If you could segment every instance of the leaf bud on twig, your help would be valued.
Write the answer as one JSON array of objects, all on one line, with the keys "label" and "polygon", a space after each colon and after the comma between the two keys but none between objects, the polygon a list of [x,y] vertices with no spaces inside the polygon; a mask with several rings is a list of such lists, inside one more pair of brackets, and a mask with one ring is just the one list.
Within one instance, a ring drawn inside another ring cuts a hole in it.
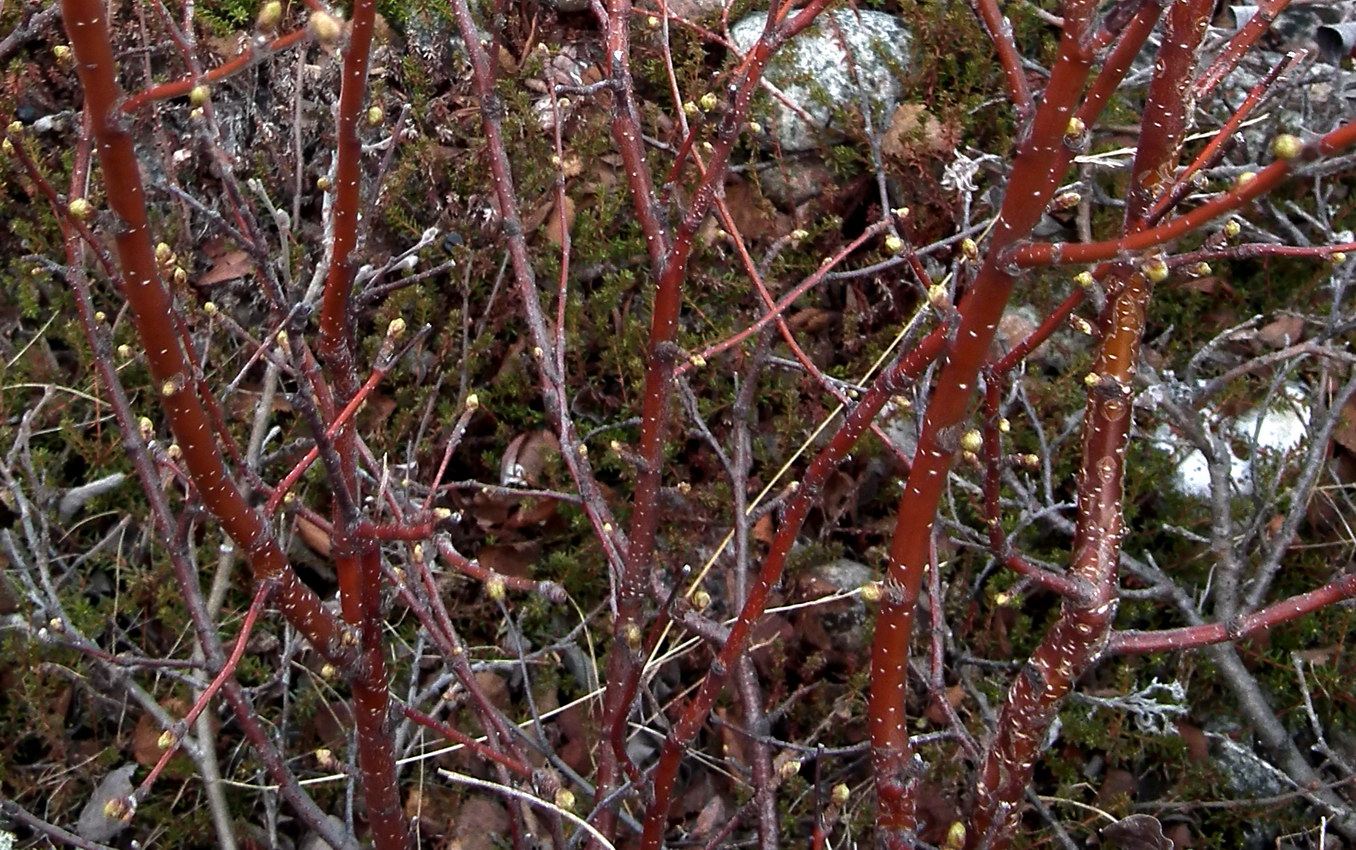
[{"label": "leaf bud on twig", "polygon": [[366,116],[366,120],[369,126],[375,127],[380,125],[384,117],[384,113],[381,107],[377,106],[372,106],[367,111]]},{"label": "leaf bud on twig", "polygon": [[642,645],[643,637],[642,631],[638,625],[634,623],[627,623],[623,629],[622,637],[627,646],[632,650],[636,651],[640,649]]},{"label": "leaf bud on twig", "polygon": [[897,254],[903,249],[904,245],[903,240],[898,236],[894,234],[890,234],[885,237],[884,243],[887,250],[892,254]]},{"label": "leaf bud on twig", "polygon": [[210,98],[210,90],[208,86],[200,84],[192,89],[189,94],[189,100],[192,105],[196,107],[201,107],[205,105]]},{"label": "leaf bud on twig", "polygon": [[982,448],[983,442],[981,433],[976,429],[970,429],[964,433],[961,439],[961,446],[962,450],[972,453],[976,453]]},{"label": "leaf bud on twig", "polygon": [[961,240],[960,245],[962,252],[967,259],[972,261],[978,258],[979,253],[978,244],[972,239],[967,237]]},{"label": "leaf bud on twig", "polygon": [[1346,253],[1339,251],[1331,253],[1328,258],[1331,263],[1335,265],[1338,265],[1344,262],[1347,258]]},{"label": "leaf bud on twig", "polygon": [[405,321],[402,317],[398,317],[389,322],[386,332],[387,338],[399,340],[404,334],[407,326]]},{"label": "leaf bud on twig", "polygon": [[342,31],[342,23],[332,15],[322,10],[317,10],[310,15],[309,22],[309,29],[322,44],[330,45],[337,41]]},{"label": "leaf bud on twig", "polygon": [[562,810],[573,811],[576,801],[575,795],[568,789],[562,788],[557,791],[554,796],[555,805]]},{"label": "leaf bud on twig", "polygon": [[712,599],[708,591],[699,588],[693,594],[691,598],[692,604],[695,609],[699,611],[703,611],[710,606]]},{"label": "leaf bud on twig", "polygon": [[174,747],[177,742],[175,734],[171,730],[166,730],[158,737],[157,745],[161,751],[166,751]]},{"label": "leaf bud on twig", "polygon": [[465,403],[465,409],[468,411],[474,411],[478,409],[480,405],[480,401],[477,393],[472,393],[467,396]]},{"label": "leaf bud on twig", "polygon": [[832,787],[831,798],[834,804],[840,806],[846,804],[850,797],[850,789],[848,785],[843,782]]},{"label": "leaf bud on twig", "polygon": [[1223,232],[1226,237],[1231,239],[1237,237],[1241,231],[1241,225],[1237,219],[1231,219],[1223,226]]},{"label": "leaf bud on twig", "polygon": [[332,186],[332,182],[328,176],[322,175],[316,179],[316,188],[322,191],[329,191]]},{"label": "leaf bud on twig", "polygon": [[718,98],[716,94],[712,92],[708,92],[702,95],[699,102],[701,109],[708,111],[713,110],[718,104]]},{"label": "leaf bud on twig", "polygon": [[505,582],[503,577],[497,573],[493,573],[485,580],[485,590],[487,597],[496,602],[501,601],[505,598],[506,590]]},{"label": "leaf bud on twig", "polygon": [[93,212],[92,205],[84,197],[79,197],[71,200],[68,204],[68,210],[71,216],[80,221],[85,221],[89,219]]},{"label": "leaf bud on twig", "polygon": [[333,772],[340,768],[332,750],[328,748],[319,748],[314,751],[314,756],[318,765],[324,770]]},{"label": "leaf bud on twig", "polygon": [[63,44],[53,46],[52,50],[54,57],[60,62],[64,63],[70,61],[73,55],[70,46]]},{"label": "leaf bud on twig", "polygon": [[688,101],[683,104],[683,112],[690,118],[695,117],[700,111],[696,103]]},{"label": "leaf bud on twig", "polygon": [[1250,171],[1244,171],[1236,176],[1234,183],[1235,187],[1242,187],[1250,183],[1257,178],[1257,173]]},{"label": "leaf bud on twig", "polygon": [[270,31],[277,27],[282,17],[282,4],[277,0],[271,0],[262,5],[256,19],[256,27],[262,31]]},{"label": "leaf bud on twig", "polygon": [[946,837],[943,846],[944,850],[961,850],[965,844],[967,832],[964,822],[958,820],[953,822],[948,829]]},{"label": "leaf bud on twig", "polygon": [[859,590],[859,594],[863,601],[870,603],[878,602],[881,598],[882,594],[882,589],[879,582],[869,582],[862,585]]},{"label": "leaf bud on twig", "polygon": [[1169,269],[1165,261],[1160,257],[1156,257],[1148,260],[1141,266],[1141,270],[1147,279],[1154,283],[1159,283],[1166,279],[1169,275]]},{"label": "leaf bud on twig", "polygon": [[129,344],[121,344],[117,347],[116,352],[119,358],[125,360],[132,358],[132,350]]},{"label": "leaf bud on twig", "polygon": [[130,821],[135,811],[135,805],[129,797],[114,797],[106,802],[103,808],[104,815],[112,819],[124,822]]},{"label": "leaf bud on twig", "polygon": [[779,772],[783,780],[789,779],[797,775],[800,771],[801,764],[797,759],[792,759],[783,763],[779,768]]},{"label": "leaf bud on twig", "polygon": [[1299,156],[1304,146],[1302,141],[1294,135],[1288,134],[1280,134],[1273,140],[1272,149],[1275,156],[1280,159],[1289,160]]}]

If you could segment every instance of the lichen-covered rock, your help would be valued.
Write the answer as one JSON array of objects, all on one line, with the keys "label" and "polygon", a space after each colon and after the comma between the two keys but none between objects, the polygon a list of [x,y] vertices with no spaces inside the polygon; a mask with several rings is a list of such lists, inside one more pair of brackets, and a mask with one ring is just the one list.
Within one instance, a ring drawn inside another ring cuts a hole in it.
[{"label": "lichen-covered rock", "polygon": [[[883,130],[902,93],[901,75],[910,58],[911,34],[898,18],[881,12],[844,10],[822,14],[813,26],[789,42],[774,57],[764,78],[787,98],[793,107],[773,95],[762,117],[754,116],[768,128],[772,140],[784,151],[799,151],[814,148],[830,137],[838,109],[866,110],[876,131]],[[742,53],[753,47],[764,29],[766,13],[753,13],[731,27],[731,38]]]}]

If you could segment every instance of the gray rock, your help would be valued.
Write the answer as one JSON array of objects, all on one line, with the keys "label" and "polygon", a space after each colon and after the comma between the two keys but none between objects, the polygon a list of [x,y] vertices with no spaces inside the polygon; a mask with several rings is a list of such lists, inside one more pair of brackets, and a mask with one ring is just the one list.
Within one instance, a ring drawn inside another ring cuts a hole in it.
[{"label": "gray rock", "polygon": [[[835,111],[841,108],[856,109],[869,108],[869,117],[877,133],[884,130],[902,94],[901,74],[910,59],[911,36],[899,18],[880,12],[843,10],[822,14],[813,26],[788,43],[774,56],[764,78],[797,107],[793,108],[773,95],[763,117],[754,116],[765,123],[776,143],[786,152],[813,149],[832,136]],[[731,27],[731,37],[740,52],[747,52],[757,41],[764,28],[767,13],[753,13]]]},{"label": "gray rock", "polygon": [[[866,649],[870,620],[869,611],[860,596],[845,596],[843,598],[818,604],[798,612],[794,622],[797,628],[809,643],[819,649],[850,653]],[[798,584],[798,594],[800,601],[820,600],[838,594],[849,594],[876,578],[874,571],[866,565],[850,559],[843,558],[816,566],[800,577]]]}]

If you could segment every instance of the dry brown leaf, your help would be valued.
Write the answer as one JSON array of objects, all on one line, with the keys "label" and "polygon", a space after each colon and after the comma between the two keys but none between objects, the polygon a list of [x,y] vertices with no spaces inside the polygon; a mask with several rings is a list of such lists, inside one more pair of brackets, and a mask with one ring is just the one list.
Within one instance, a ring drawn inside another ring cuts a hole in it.
[{"label": "dry brown leaf", "polygon": [[1356,454],[1356,397],[1352,397],[1343,405],[1339,422],[1333,432],[1333,440],[1348,451]]},{"label": "dry brown leaf", "polygon": [[329,558],[331,550],[331,539],[329,534],[323,529],[304,517],[298,515],[295,519],[295,527],[299,536],[308,547],[324,558]]},{"label": "dry brown leaf", "polygon": [[256,267],[251,257],[245,252],[241,250],[234,250],[221,255],[214,259],[211,267],[201,275],[196,278],[196,284],[201,287],[209,287],[241,278],[253,273]]},{"label": "dry brown leaf", "polygon": [[954,150],[959,139],[959,127],[952,122],[942,123],[923,104],[907,103],[898,106],[892,116],[890,125],[882,141],[881,150],[887,157],[905,161],[936,158],[950,154]]},{"label": "dry brown leaf", "polygon": [[[545,233],[547,238],[554,246],[561,247],[564,243],[564,235],[573,232],[573,226],[576,216],[576,202],[566,194],[563,198],[563,205],[557,205],[547,219]],[[563,230],[562,227],[562,209],[563,211]]]},{"label": "dry brown leaf", "polygon": [[1283,316],[1272,321],[1258,330],[1255,337],[1268,347],[1280,349],[1294,344],[1302,339],[1305,321],[1300,317],[1296,316]]}]

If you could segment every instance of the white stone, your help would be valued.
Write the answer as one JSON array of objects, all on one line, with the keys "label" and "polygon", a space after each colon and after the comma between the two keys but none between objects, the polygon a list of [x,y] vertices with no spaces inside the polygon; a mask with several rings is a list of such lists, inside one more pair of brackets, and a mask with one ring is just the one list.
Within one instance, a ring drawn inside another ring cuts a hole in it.
[{"label": "white stone", "polygon": [[[902,94],[900,75],[910,59],[911,36],[903,23],[894,16],[879,12],[843,10],[822,14],[814,25],[783,46],[771,61],[764,79],[809,117],[809,121],[774,95],[770,99],[770,121],[755,113],[754,117],[766,126],[783,151],[803,151],[819,146],[833,129],[833,114],[836,110],[869,107],[872,127],[883,133]],[[757,41],[764,28],[767,13],[753,13],[731,27],[731,38],[741,53],[747,52]],[[855,65],[855,76],[849,69],[849,52]]]}]

